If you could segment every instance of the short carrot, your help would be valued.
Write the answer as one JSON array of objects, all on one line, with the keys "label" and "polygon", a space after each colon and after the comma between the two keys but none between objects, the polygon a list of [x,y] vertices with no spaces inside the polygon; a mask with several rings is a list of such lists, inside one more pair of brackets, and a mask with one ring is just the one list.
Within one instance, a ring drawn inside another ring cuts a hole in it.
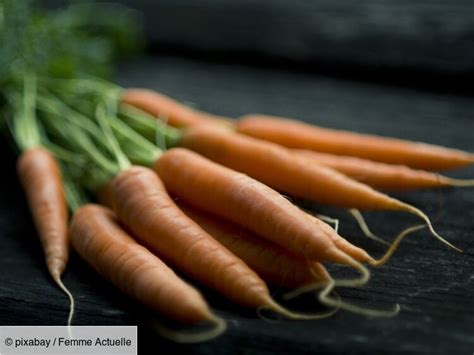
[{"label": "short carrot", "polygon": [[216,162],[246,174],[278,190],[295,196],[312,200],[319,203],[349,208],[354,208],[366,210],[388,210],[408,212],[418,216],[426,222],[433,235],[445,243],[456,249],[456,248],[437,234],[434,230],[428,217],[420,210],[410,205],[390,197],[344,175],[326,166],[308,163],[308,159],[301,157],[280,145],[264,141],[227,130],[208,126],[200,126],[187,129],[181,137],[180,146],[193,150]]},{"label": "short carrot", "polygon": [[290,148],[304,149],[340,155],[354,156],[371,160],[394,164],[401,164],[414,168],[435,171],[439,171],[466,166],[474,162],[474,154],[462,151],[429,144],[398,139],[325,128],[312,125],[295,120],[263,115],[253,114],[240,117],[235,125],[237,132],[283,145]]},{"label": "short carrot", "polygon": [[389,190],[407,190],[423,188],[450,187],[463,187],[474,186],[474,180],[464,180],[451,178],[427,171],[415,169],[402,165],[395,165],[373,161],[361,158],[323,153],[310,150],[295,150],[296,154],[311,159],[315,162],[332,168],[356,180],[375,188]]},{"label": "short carrot", "polygon": [[[218,325],[211,332],[206,334],[205,338],[215,336],[221,333],[225,328],[223,321],[213,314],[201,294],[193,287],[186,283],[180,278],[164,263],[144,247],[135,242],[120,226],[118,220],[111,210],[94,204],[87,204],[76,210],[71,221],[70,230],[72,244],[77,253],[102,275],[127,294],[133,297],[151,309],[172,319],[181,322],[190,324],[205,321],[209,321]],[[202,333],[198,340],[204,340]]]},{"label": "short carrot", "polygon": [[184,213],[198,224],[208,233],[242,260],[261,277],[266,281],[278,286],[292,288],[319,281],[328,281],[330,276],[322,264],[316,262],[308,263],[301,259],[290,254],[279,246],[257,237],[248,231],[233,224],[203,212],[179,201],[177,201],[178,206]]},{"label": "short carrot", "polygon": [[158,118],[164,119],[170,125],[174,127],[185,127],[195,125],[225,123],[230,119],[218,116],[193,109],[176,101],[169,97],[154,91],[143,89],[128,89],[123,94],[121,98],[122,102],[136,107]]},{"label": "short carrot", "polygon": [[296,314],[285,309],[273,300],[264,281],[242,261],[208,234],[180,210],[168,194],[160,179],[151,169],[135,166],[121,172],[112,182],[111,193],[114,209],[122,222],[134,233],[136,237],[172,264],[194,278],[213,288],[231,300],[243,306],[253,308],[267,308],[291,318],[298,319],[313,319],[327,316],[329,314],[317,315],[306,315]]}]

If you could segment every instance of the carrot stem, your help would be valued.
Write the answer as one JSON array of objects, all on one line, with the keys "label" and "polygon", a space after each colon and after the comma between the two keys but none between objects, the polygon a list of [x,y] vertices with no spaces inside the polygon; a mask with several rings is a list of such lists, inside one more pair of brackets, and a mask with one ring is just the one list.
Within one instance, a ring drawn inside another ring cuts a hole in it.
[{"label": "carrot stem", "polygon": [[112,129],[116,135],[123,150],[132,163],[147,166],[152,165],[155,160],[162,154],[162,150],[149,141],[130,126],[121,120],[113,117],[109,117],[109,121]]},{"label": "carrot stem", "polygon": [[61,121],[65,120],[81,129],[86,133],[90,135],[99,146],[106,149],[109,153],[113,153],[110,146],[106,144],[103,138],[103,134],[98,126],[90,118],[66,104],[56,96],[48,92],[39,95],[38,105],[38,109],[43,112],[54,116]]},{"label": "carrot stem", "polygon": [[98,122],[104,133],[104,137],[111,148],[121,171],[124,170],[131,166],[131,164],[129,160],[120,148],[118,141],[115,137],[107,117],[106,105],[100,103],[96,109],[96,117]]},{"label": "carrot stem", "polygon": [[143,111],[130,105],[122,103],[119,107],[119,115],[122,120],[151,142],[154,143],[163,150],[167,147],[173,147],[177,146],[182,134],[180,130],[165,124],[159,120],[156,120],[154,117]]},{"label": "carrot stem", "polygon": [[21,151],[40,146],[41,144],[41,136],[39,127],[36,116],[37,93],[35,76],[31,73],[25,73],[23,77],[23,94],[21,99],[19,94],[13,92],[6,96],[11,105],[14,109],[13,113],[14,117],[12,128],[12,133],[17,144]]}]

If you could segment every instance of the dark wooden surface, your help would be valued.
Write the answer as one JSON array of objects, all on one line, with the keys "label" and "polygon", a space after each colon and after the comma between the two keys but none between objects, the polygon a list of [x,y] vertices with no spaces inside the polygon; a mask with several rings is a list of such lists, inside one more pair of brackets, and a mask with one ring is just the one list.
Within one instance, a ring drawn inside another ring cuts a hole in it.
[{"label": "dark wooden surface", "polygon": [[[253,311],[233,306],[212,292],[202,288],[216,312],[228,321],[229,329],[225,335],[212,342],[190,346],[176,345],[160,339],[146,328],[147,315],[140,307],[97,276],[74,254],[64,280],[75,296],[77,307],[74,323],[78,325],[100,325],[139,324],[140,349],[147,343],[155,347],[157,354],[180,350],[195,354],[222,353],[238,354],[317,353],[339,352],[344,353],[436,353],[471,354],[474,350],[474,189],[449,189],[441,191],[426,191],[396,196],[423,209],[432,217],[440,216],[434,225],[440,233],[465,251],[461,254],[449,250],[425,232],[420,232],[405,241],[390,263],[381,269],[373,271],[373,278],[368,286],[357,290],[341,290],[340,294],[345,300],[367,306],[391,309],[396,302],[403,307],[400,315],[392,319],[372,319],[342,311],[331,318],[319,321],[301,322],[286,321],[270,322],[259,319]],[[119,79],[122,85],[151,87],[215,113],[235,116],[250,112],[259,112],[297,117],[326,126],[421,140],[473,151],[474,103],[471,99],[333,79],[314,75],[182,59],[174,57],[145,57],[122,67]],[[39,245],[25,201],[15,175],[15,157],[7,142],[1,142],[3,165],[0,189],[0,324],[22,325],[31,324],[55,325],[64,324],[67,314],[67,301],[47,275]],[[418,222],[414,217],[392,213],[369,213],[366,218],[377,233],[386,237],[393,236],[404,227]],[[339,217],[342,225],[341,233],[354,242],[366,248],[374,255],[380,255],[384,248],[364,238],[344,211],[321,208],[300,200],[305,206]],[[290,304],[307,310],[319,310],[312,298],[306,298]],[[459,177],[474,177],[474,167],[450,174]],[[342,275],[345,270],[333,269],[336,275]]]}]

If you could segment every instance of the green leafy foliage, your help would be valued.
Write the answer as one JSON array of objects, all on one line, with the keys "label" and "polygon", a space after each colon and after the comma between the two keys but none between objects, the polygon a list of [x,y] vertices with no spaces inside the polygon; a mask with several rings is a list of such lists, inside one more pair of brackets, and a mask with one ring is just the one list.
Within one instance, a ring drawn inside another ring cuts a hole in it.
[{"label": "green leafy foliage", "polygon": [[21,151],[41,145],[50,150],[61,163],[71,207],[75,208],[82,203],[85,190],[95,190],[129,163],[114,135],[109,119],[113,119],[117,114],[121,88],[107,81],[113,71],[114,65],[118,60],[136,52],[141,46],[141,19],[137,12],[120,5],[110,3],[74,2],[65,7],[53,10],[44,10],[33,0],[0,0],[0,124],[3,130],[10,133],[17,148]]},{"label": "green leafy foliage", "polygon": [[114,64],[118,59],[135,52],[141,47],[140,35],[141,31],[140,18],[138,13],[120,5],[93,3],[77,3],[56,11],[45,11],[36,6],[32,0],[0,0],[0,85],[17,81],[19,74],[25,71],[35,72],[38,76],[67,77],[77,77],[85,74],[102,77],[110,76]]}]

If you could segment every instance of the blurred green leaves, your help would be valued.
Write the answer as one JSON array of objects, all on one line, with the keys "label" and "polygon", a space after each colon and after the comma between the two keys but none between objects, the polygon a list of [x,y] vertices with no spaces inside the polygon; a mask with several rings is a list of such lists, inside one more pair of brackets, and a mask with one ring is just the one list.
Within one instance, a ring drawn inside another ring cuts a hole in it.
[{"label": "blurred green leaves", "polygon": [[141,32],[141,18],[138,13],[121,5],[108,3],[76,2],[60,10],[49,11],[39,8],[33,0],[0,0],[0,85],[12,83],[25,71],[34,72],[39,76],[67,78],[78,77],[84,74],[108,78],[112,74],[114,62],[135,52],[142,47]]}]

